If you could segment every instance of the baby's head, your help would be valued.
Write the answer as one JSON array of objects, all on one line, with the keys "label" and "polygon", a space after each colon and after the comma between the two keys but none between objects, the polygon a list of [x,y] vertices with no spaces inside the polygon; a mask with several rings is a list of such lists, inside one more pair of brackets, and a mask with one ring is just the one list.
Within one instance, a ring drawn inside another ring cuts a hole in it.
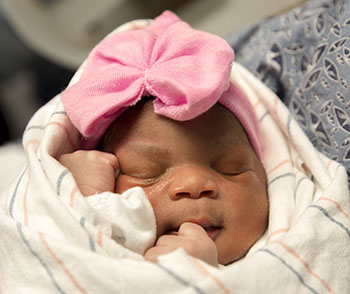
[{"label": "baby's head", "polygon": [[205,228],[209,236],[215,241],[218,251],[218,261],[222,264],[227,264],[241,258],[265,231],[268,217],[268,206],[265,171],[248,138],[240,123],[231,112],[220,104],[216,104],[205,113],[189,121],[179,122],[154,113],[152,99],[145,99],[122,114],[109,128],[101,143],[103,149],[116,155],[120,164],[120,173],[116,183],[116,192],[120,193],[132,187],[139,186],[143,188],[153,207],[157,225],[157,237],[176,231],[183,222],[194,222]]},{"label": "baby's head", "polygon": [[82,70],[79,81],[67,89],[62,95],[62,100],[72,122],[85,138],[85,148],[92,149],[100,140],[103,150],[116,154],[122,170],[117,180],[116,192],[120,193],[134,186],[142,186],[153,207],[156,217],[158,237],[177,230],[183,222],[194,222],[202,226],[216,243],[220,263],[227,264],[243,256],[266,229],[268,216],[268,205],[265,173],[261,163],[262,155],[259,141],[257,120],[249,102],[240,90],[229,78],[234,54],[231,48],[223,39],[207,33],[194,30],[170,12],[165,12],[147,27],[120,33],[110,36],[93,50]]}]

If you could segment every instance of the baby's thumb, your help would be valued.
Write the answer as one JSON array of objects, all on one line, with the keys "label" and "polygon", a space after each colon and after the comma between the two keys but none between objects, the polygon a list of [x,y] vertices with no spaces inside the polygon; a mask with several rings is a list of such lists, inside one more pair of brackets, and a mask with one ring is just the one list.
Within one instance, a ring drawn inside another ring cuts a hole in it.
[{"label": "baby's thumb", "polygon": [[216,267],[218,266],[218,253],[217,248],[215,243],[208,235],[205,229],[201,226],[197,224],[189,222],[186,222],[181,225],[179,229],[178,235],[192,240],[192,242],[190,242],[191,246],[187,246],[186,250],[189,254],[206,262]]},{"label": "baby's thumb", "polygon": [[199,238],[206,237],[207,237],[207,234],[205,230],[199,225],[195,223],[189,222],[185,222],[179,227],[178,234],[180,236],[190,236],[194,237],[195,236]]}]

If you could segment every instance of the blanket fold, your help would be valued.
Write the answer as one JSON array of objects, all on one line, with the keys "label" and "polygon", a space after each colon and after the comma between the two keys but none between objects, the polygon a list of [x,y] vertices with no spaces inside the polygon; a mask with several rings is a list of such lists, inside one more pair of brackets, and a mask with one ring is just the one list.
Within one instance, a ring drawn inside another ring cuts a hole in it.
[{"label": "blanket fold", "polygon": [[[268,190],[270,210],[269,225],[265,234],[250,250],[246,257],[228,266],[215,268],[188,255],[181,249],[161,257],[158,263],[146,262],[142,256],[143,251],[155,241],[155,223],[152,209],[141,188],[133,188],[122,195],[104,193],[88,200],[80,192],[71,173],[57,161],[58,156],[81,148],[80,135],[69,119],[59,95],[44,106],[33,116],[23,135],[23,145],[26,151],[27,163],[15,181],[0,197],[0,294],[27,293],[146,293],[348,293],[350,288],[350,197],[347,185],[347,177],[345,168],[316,151],[286,107],[277,96],[239,64],[233,63],[231,77],[251,101],[260,123],[264,163],[268,179]],[[146,21],[135,21],[119,28],[115,33],[149,25]],[[120,211],[114,217],[109,205],[101,205],[101,201],[112,203],[114,212]],[[84,63],[73,80],[78,80],[84,68]]]}]

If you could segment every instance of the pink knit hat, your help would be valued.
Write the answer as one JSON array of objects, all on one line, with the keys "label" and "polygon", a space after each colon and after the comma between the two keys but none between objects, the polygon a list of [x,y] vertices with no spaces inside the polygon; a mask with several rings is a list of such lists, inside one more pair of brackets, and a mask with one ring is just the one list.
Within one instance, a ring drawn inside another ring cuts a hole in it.
[{"label": "pink knit hat", "polygon": [[190,120],[205,112],[218,102],[227,108],[237,117],[244,129],[258,157],[262,159],[257,119],[250,103],[240,89],[229,79],[234,55],[232,48],[220,37],[204,32],[193,29],[170,11],[165,11],[148,26],[115,34],[108,37],[95,47],[88,57],[81,76],[77,83],[67,88],[62,94],[62,102],[72,122],[84,137],[83,144],[86,149],[94,148],[101,138],[110,124],[125,110],[136,103],[145,96],[155,96],[154,109],[155,113],[180,121]]}]

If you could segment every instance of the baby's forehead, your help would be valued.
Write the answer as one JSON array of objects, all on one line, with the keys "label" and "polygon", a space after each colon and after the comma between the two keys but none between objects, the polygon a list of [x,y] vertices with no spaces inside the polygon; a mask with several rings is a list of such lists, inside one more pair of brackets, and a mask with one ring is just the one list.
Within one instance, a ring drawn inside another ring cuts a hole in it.
[{"label": "baby's forehead", "polygon": [[136,137],[141,138],[146,135],[154,136],[154,140],[160,139],[161,136],[167,136],[170,138],[175,136],[180,137],[202,137],[208,139],[208,144],[215,140],[225,140],[225,138],[230,138],[230,141],[240,141],[249,142],[244,130],[234,114],[223,106],[218,103],[213,106],[207,111],[195,118],[187,121],[176,121],[158,114],[154,112],[152,99],[146,99],[145,101],[141,101],[134,106],[128,109],[116,119],[107,131],[103,139],[106,145],[110,145],[115,143],[120,140],[129,140]]}]

